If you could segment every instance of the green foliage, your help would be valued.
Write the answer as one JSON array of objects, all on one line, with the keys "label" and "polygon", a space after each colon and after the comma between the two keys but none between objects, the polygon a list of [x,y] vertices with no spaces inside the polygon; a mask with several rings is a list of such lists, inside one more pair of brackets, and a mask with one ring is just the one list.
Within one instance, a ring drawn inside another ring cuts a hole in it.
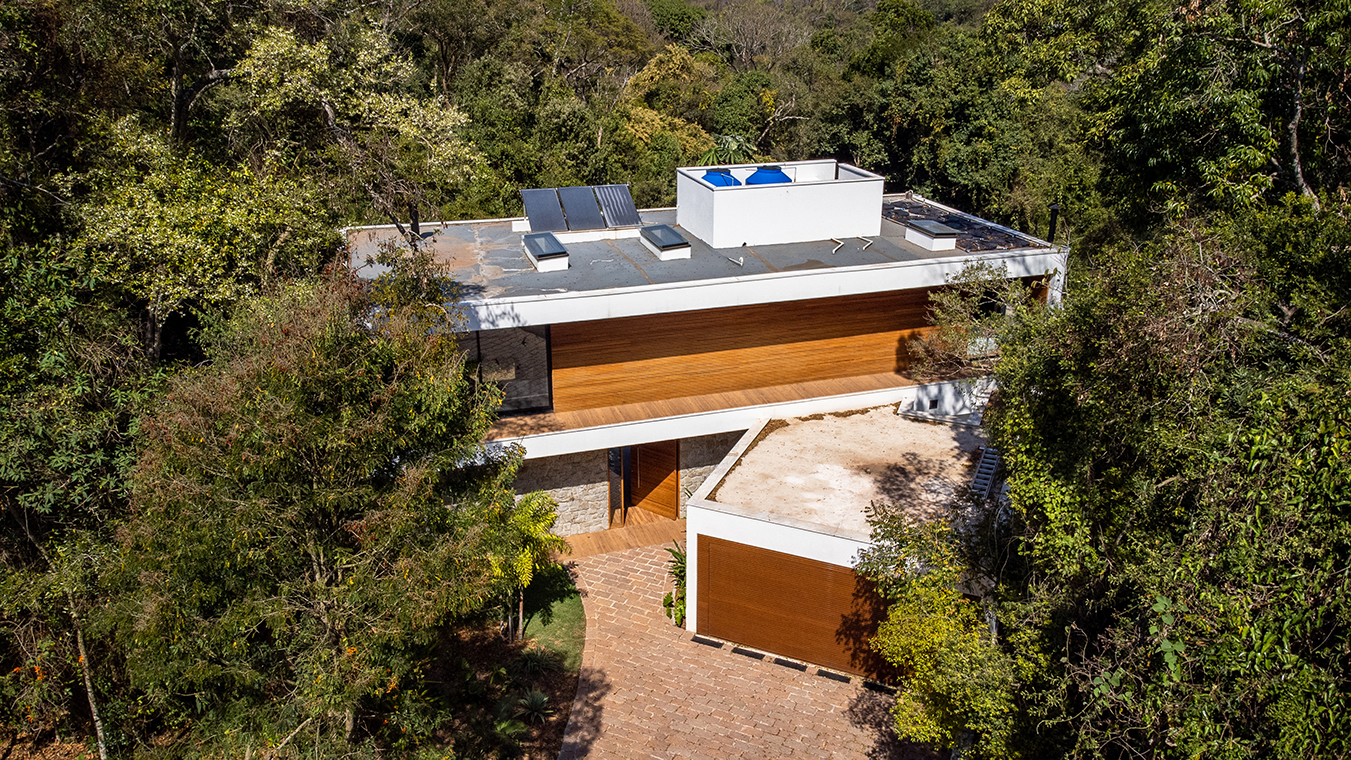
[{"label": "green foliage", "polygon": [[935,27],[935,19],[929,12],[909,0],[882,0],[870,16],[874,36],[872,42],[850,62],[850,71],[879,77],[887,74],[889,66],[903,56],[914,44]]},{"label": "green foliage", "polygon": [[674,591],[665,595],[663,599],[663,605],[667,617],[673,620],[676,626],[684,627],[686,612],[686,578],[687,558],[685,553],[677,543],[673,548],[666,548],[672,559],[668,561],[668,574],[674,581]]},{"label": "green foliage", "polygon": [[930,294],[931,329],[909,343],[913,371],[919,378],[946,379],[988,374],[993,368],[1005,331],[1042,305],[1034,298],[1032,290],[1019,280],[1011,279],[1005,267],[982,263],[966,265],[958,274],[949,276],[947,286]]},{"label": "green foliage", "polygon": [[78,255],[61,247],[19,245],[6,238],[0,254],[0,345],[6,346],[0,364],[0,558],[0,652],[6,664],[0,683],[1,714],[7,724],[39,731],[61,726],[80,708],[74,616],[101,602],[94,581],[103,550],[99,539],[108,522],[122,514],[125,492],[122,473],[130,459],[135,414],[152,393],[156,379],[143,360],[134,328],[125,315],[97,298],[103,287]]},{"label": "green foliage", "polygon": [[209,333],[210,364],[176,377],[144,425],[148,443],[133,475],[133,513],[119,529],[120,567],[111,582],[118,597],[105,619],[125,649],[130,680],[159,709],[186,717],[265,705],[326,723],[381,717],[373,729],[385,736],[424,735],[437,725],[421,693],[423,673],[440,629],[528,582],[541,555],[559,543],[546,532],[554,517],[552,502],[535,494],[517,502],[510,488],[518,457],[484,452],[481,443],[497,399],[474,392],[442,306],[444,283],[426,273],[396,267],[394,273],[365,291],[345,274],[279,287],[247,303]]},{"label": "green foliage", "polygon": [[966,567],[954,528],[937,521],[915,523],[900,510],[876,505],[870,508],[873,545],[862,553],[859,568],[877,583],[890,602],[888,617],[879,628],[872,646],[901,670],[905,684],[893,707],[896,728],[902,739],[947,747],[968,742],[975,757],[996,758],[1011,757],[1015,681],[1013,661],[995,642],[990,627],[981,623],[981,606],[964,597],[962,587],[981,583],[965,577]]},{"label": "green foliage", "polygon": [[209,309],[230,306],[259,285],[281,276],[298,276],[315,270],[326,250],[334,248],[335,236],[326,217],[310,211],[318,203],[308,189],[283,177],[258,175],[243,167],[224,173],[191,156],[175,156],[161,139],[145,133],[135,120],[126,120],[111,126],[114,164],[96,175],[101,193],[80,211],[85,230],[74,244],[86,254],[94,278],[123,289],[147,312],[146,349],[151,358],[158,358],[164,320],[192,309]]},{"label": "green foliage", "polygon": [[700,21],[705,17],[706,13],[702,8],[691,5],[683,0],[644,0],[659,32],[668,38],[679,41],[688,37]]},{"label": "green foliage", "polygon": [[[1115,754],[1165,735],[1178,756],[1344,756],[1346,707],[1345,566],[1348,465],[1347,374],[1351,329],[1342,309],[1351,272],[1340,255],[1349,231],[1343,218],[1295,202],[1223,225],[1177,229],[1156,246],[1099,254],[1098,267],[1080,274],[1065,308],[1022,320],[1001,345],[999,405],[992,416],[994,441],[1005,458],[1022,547],[1003,594],[1019,601],[1015,655],[1050,654],[1047,670],[1026,686],[1023,698],[1053,724],[1073,727],[1077,752]],[[1293,225],[1321,231],[1321,238],[1274,239],[1273,232]]]},{"label": "green foliage", "polygon": [[742,164],[752,162],[754,157],[754,146],[751,141],[739,135],[714,135],[714,145],[699,157],[699,164],[706,166],[724,164]]},{"label": "green foliage", "polygon": [[548,694],[536,689],[529,691],[517,701],[517,709],[516,716],[523,719],[527,722],[542,723],[550,717],[554,712],[552,708],[548,706]]}]

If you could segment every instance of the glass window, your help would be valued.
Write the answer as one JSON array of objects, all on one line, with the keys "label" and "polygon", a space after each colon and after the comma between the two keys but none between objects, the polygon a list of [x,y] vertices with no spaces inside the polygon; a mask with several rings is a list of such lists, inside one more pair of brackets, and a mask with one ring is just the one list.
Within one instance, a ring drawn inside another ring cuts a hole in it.
[{"label": "glass window", "polygon": [[476,362],[479,381],[496,383],[502,387],[505,394],[501,410],[505,412],[534,411],[551,408],[548,339],[547,327],[523,327],[480,331],[469,334],[465,343],[471,360]]}]

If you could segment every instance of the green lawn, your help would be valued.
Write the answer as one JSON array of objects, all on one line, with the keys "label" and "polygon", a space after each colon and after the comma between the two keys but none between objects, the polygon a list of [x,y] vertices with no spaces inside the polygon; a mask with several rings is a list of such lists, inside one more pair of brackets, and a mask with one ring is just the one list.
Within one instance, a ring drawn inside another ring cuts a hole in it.
[{"label": "green lawn", "polygon": [[537,574],[525,594],[526,624],[524,634],[526,638],[535,640],[540,647],[553,652],[561,657],[564,665],[569,672],[579,672],[585,638],[585,618],[580,596],[566,570],[560,565],[555,565]]}]

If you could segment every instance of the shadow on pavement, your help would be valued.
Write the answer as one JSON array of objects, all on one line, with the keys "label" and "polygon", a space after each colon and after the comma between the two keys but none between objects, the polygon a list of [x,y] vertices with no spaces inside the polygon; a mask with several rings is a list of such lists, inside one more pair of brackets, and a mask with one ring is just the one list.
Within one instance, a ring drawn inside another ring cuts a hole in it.
[{"label": "shadow on pavement", "polygon": [[600,736],[603,723],[603,699],[612,689],[609,679],[602,669],[583,667],[579,676],[577,696],[569,719],[558,760],[571,760],[587,756],[595,742]]},{"label": "shadow on pavement", "polygon": [[874,743],[867,756],[873,760],[937,760],[942,756],[920,745],[900,740],[895,733],[891,710],[895,697],[885,693],[863,689],[851,701],[847,714],[851,723],[874,737]]}]

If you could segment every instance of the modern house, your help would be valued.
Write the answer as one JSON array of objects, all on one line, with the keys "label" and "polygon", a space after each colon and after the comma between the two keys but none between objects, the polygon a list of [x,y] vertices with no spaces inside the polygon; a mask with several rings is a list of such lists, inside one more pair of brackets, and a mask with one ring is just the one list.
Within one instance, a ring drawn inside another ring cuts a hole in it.
[{"label": "modern house", "polygon": [[[927,329],[929,294],[971,262],[989,262],[1038,287],[1043,298],[1058,299],[1066,264],[1062,248],[912,194],[884,194],[882,176],[825,159],[769,167],[750,165],[678,168],[678,207],[636,211],[624,185],[522,191],[527,217],[429,225],[425,244],[458,282],[465,344],[483,382],[499,382],[506,393],[502,418],[489,436],[498,445],[520,444],[526,454],[518,488],[549,491],[560,504],[556,532],[569,535],[647,521],[688,517],[692,630],[716,635],[705,589],[717,589],[723,610],[738,606],[740,616],[768,615],[740,569],[748,563],[786,578],[826,574],[852,580],[848,546],[830,544],[828,524],[757,519],[754,508],[727,508],[701,489],[714,469],[733,467],[735,450],[768,420],[896,405],[928,413],[960,413],[971,403],[956,384],[917,384],[909,375],[908,341]],[[364,262],[380,243],[398,237],[390,227],[348,229],[354,262]],[[837,625],[839,598],[817,604],[825,626]],[[852,596],[853,580],[821,586]],[[808,649],[790,656],[831,665]],[[807,604],[792,620],[814,614]]]}]

